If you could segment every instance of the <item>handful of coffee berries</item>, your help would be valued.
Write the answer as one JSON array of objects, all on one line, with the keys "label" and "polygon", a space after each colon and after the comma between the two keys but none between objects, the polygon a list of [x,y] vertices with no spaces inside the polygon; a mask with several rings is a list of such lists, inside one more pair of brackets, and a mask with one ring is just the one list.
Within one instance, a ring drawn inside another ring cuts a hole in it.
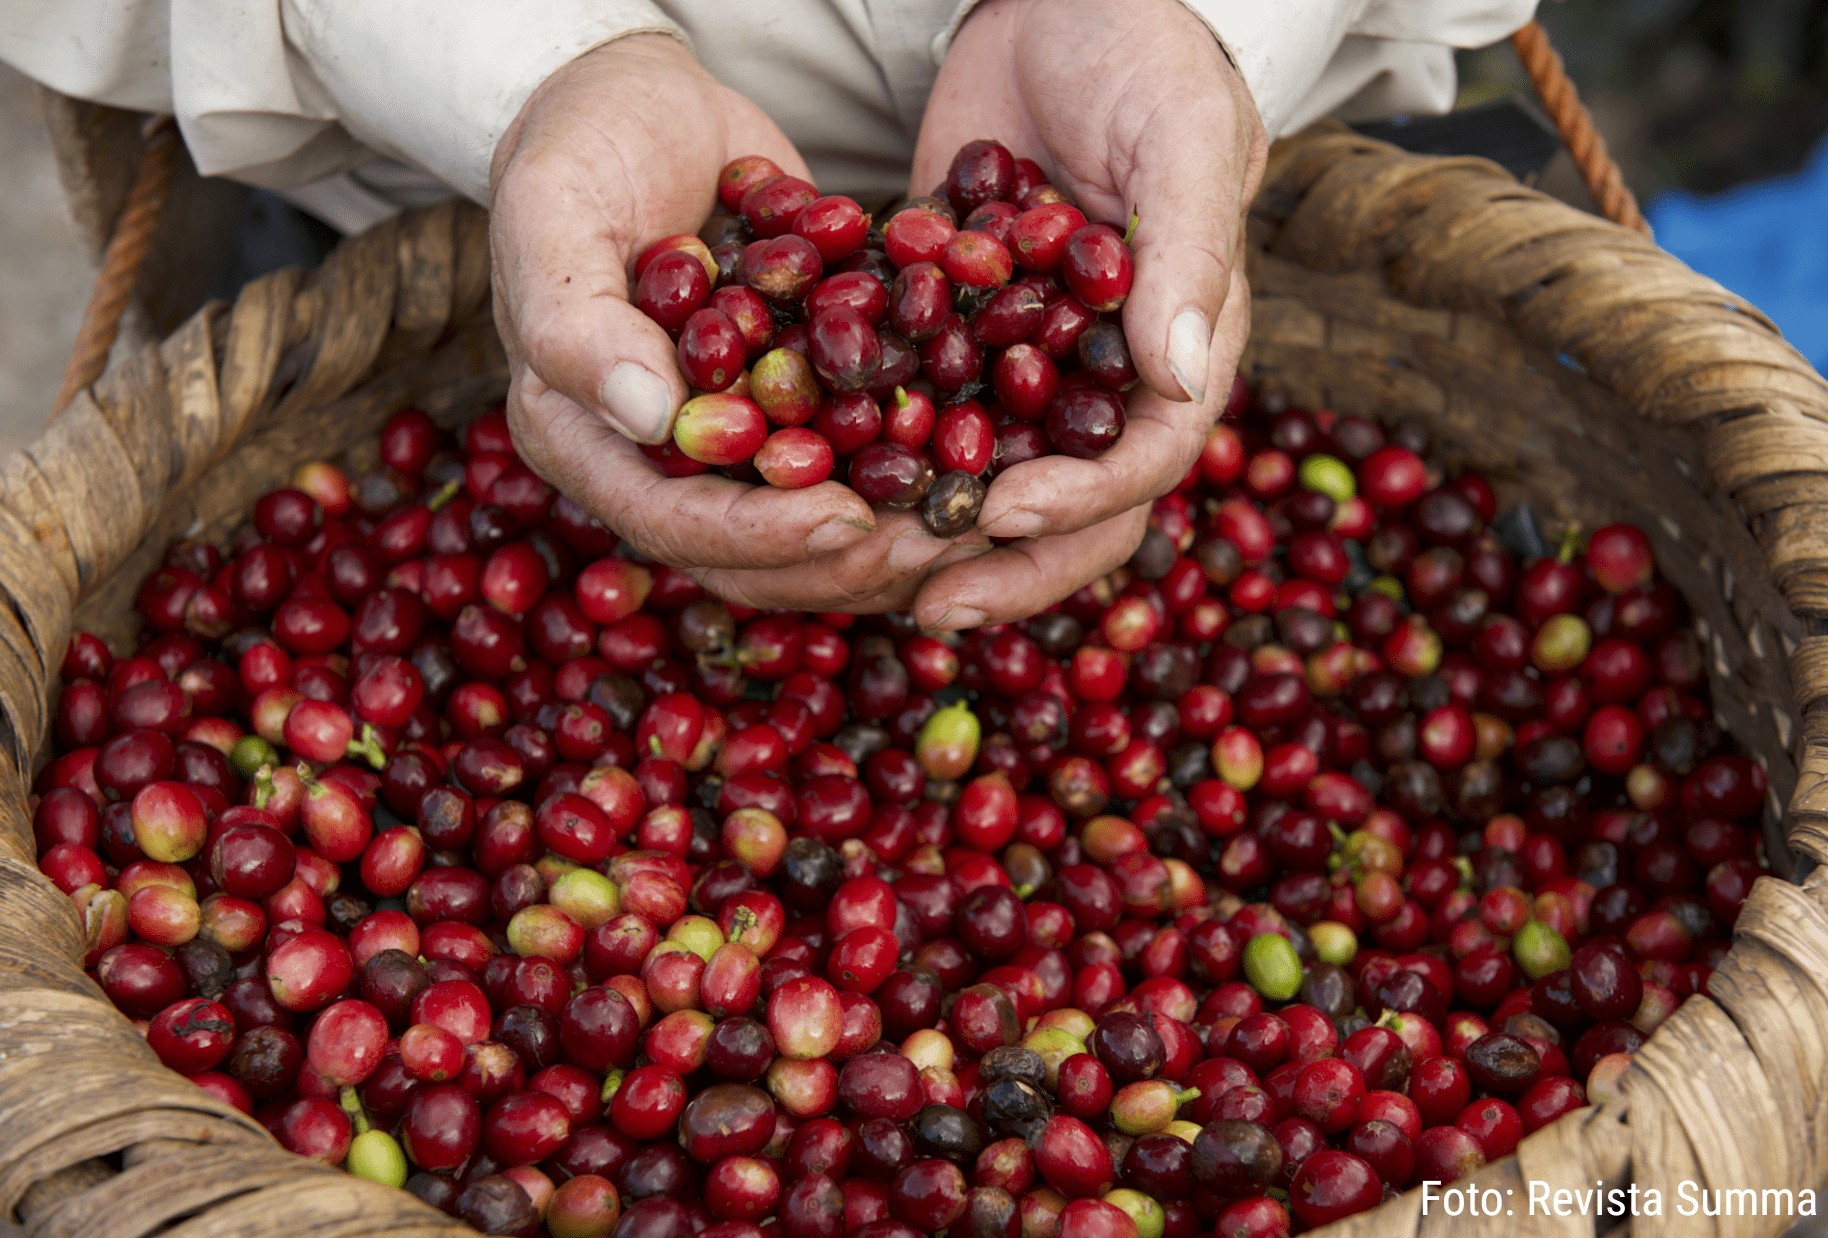
[{"label": "handful of coffee berries", "polygon": [[719,175],[721,207],[699,236],[668,236],[648,248],[635,262],[635,304],[675,339],[680,370],[696,393],[680,410],[671,442],[646,450],[671,476],[689,476],[711,470],[791,490],[824,482],[843,464],[849,486],[872,505],[919,510],[930,532],[955,537],[974,526],[991,478],[1002,469],[1051,453],[1091,459],[1115,442],[1124,427],[1124,393],[1138,378],[1116,318],[1131,288],[1134,264],[1125,233],[1087,217],[1048,182],[1041,168],[993,141],[973,141],[959,151],[938,194],[909,201],[879,225],[848,196],[827,196],[760,155],[734,159]]}]

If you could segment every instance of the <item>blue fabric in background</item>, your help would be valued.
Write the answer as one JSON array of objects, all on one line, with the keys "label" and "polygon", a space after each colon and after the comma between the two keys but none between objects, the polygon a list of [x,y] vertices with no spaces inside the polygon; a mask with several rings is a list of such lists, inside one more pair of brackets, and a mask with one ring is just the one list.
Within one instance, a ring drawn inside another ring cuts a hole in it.
[{"label": "blue fabric in background", "polygon": [[1785,336],[1819,370],[1828,371],[1828,142],[1821,144],[1801,171],[1786,177],[1754,183],[1706,197],[1679,191],[1662,193],[1651,202],[1646,213],[1658,243],[1687,264],[1745,298],[1773,319]]}]

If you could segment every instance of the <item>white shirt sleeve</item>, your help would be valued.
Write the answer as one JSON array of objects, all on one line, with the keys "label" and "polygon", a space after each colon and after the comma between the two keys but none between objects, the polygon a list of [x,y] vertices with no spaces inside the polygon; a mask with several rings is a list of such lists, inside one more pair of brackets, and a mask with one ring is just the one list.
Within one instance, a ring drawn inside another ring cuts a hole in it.
[{"label": "white shirt sleeve", "polygon": [[[1337,111],[1350,118],[1399,112],[1443,112],[1453,107],[1455,81],[1452,48],[1483,46],[1503,38],[1530,20],[1538,0],[1181,0],[1220,40],[1250,89],[1269,136],[1275,138]],[[935,50],[941,56],[960,26],[982,0],[959,0]]]},{"label": "white shirt sleeve", "polygon": [[1452,48],[1483,46],[1503,38],[1529,21],[1537,0],[1229,0],[1181,0],[1225,45],[1250,89],[1271,138],[1294,131],[1335,111],[1350,117],[1403,111],[1444,112],[1453,106],[1455,82]]},{"label": "white shirt sleeve", "polygon": [[[658,31],[695,43],[707,68],[750,96],[786,127],[818,169],[851,190],[894,184],[909,153],[934,66],[977,0],[0,0],[0,57],[62,93],[134,110],[173,112],[200,171],[322,199],[309,208],[349,229],[416,198],[369,173],[401,164],[479,201],[486,197],[490,159],[497,141],[539,82],[577,56],[626,34]],[[1335,111],[1348,116],[1447,110],[1454,100],[1452,48],[1493,42],[1528,21],[1536,0],[1179,0],[1208,26],[1237,63],[1273,138]]]},{"label": "white shirt sleeve", "polygon": [[535,87],[551,73],[590,49],[629,33],[681,34],[653,0],[290,0],[8,0],[0,21],[0,57],[62,93],[135,110],[173,112],[200,171],[283,189],[370,162],[377,152],[418,167],[472,198],[483,200],[492,148]]},{"label": "white shirt sleeve", "polygon": [[663,33],[682,38],[680,30],[651,0],[394,0],[362,5],[357,19],[348,0],[282,0],[287,38],[314,69],[335,104],[343,127],[375,150],[419,166],[474,200],[486,200],[490,160],[496,144],[535,88],[557,69],[595,47],[633,33]]}]

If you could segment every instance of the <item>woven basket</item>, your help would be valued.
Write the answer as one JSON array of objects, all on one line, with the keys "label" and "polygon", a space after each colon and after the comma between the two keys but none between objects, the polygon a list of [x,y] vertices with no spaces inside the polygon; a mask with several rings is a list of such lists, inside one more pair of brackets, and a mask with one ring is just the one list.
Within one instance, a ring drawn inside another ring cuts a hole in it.
[{"label": "woven basket", "polygon": [[[1759,313],[1630,232],[1527,191],[1486,162],[1416,157],[1330,127],[1279,144],[1251,221],[1251,281],[1256,300],[1248,375],[1309,405],[1424,421],[1453,455],[1487,470],[1554,519],[1638,521],[1702,620],[1720,718],[1770,774],[1774,857],[1786,877],[1828,855],[1828,725],[1815,707],[1828,688],[1828,482],[1828,388]],[[0,1208],[38,1235],[179,1236],[467,1232],[407,1196],[285,1154],[251,1121],[166,1070],[82,971],[83,933],[70,904],[34,866],[26,783],[45,750],[55,669],[73,627],[129,638],[134,587],[174,538],[226,536],[262,490],[287,479],[298,462],[351,448],[406,402],[453,424],[505,389],[504,360],[489,318],[484,216],[472,206],[449,204],[403,216],[343,245],[317,273],[278,272],[117,364],[33,445],[0,465],[0,768]],[[1640,1050],[1618,1102],[1572,1114],[1475,1179],[1511,1192],[1515,1216],[1480,1222],[1421,1216],[1416,1192],[1329,1233],[1593,1234],[1594,1220],[1526,1216],[1530,1179],[1568,1188],[1635,1182],[1664,1189],[1667,1216],[1638,1224],[1641,1234],[1773,1234],[1784,1219],[1675,1216],[1674,1186],[1822,1188],[1828,1124],[1828,890],[1820,876],[1758,882],[1709,998],[1692,999]]]}]

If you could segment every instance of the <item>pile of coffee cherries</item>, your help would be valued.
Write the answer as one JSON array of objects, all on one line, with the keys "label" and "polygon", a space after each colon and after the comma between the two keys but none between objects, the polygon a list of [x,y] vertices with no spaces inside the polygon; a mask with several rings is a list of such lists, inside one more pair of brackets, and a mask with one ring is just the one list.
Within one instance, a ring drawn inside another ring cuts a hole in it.
[{"label": "pile of coffee cherries", "polygon": [[167,1065],[265,1124],[285,1148],[406,1189],[486,1232],[577,1238],[897,1238],[940,1231],[977,1238],[1269,1238],[1359,1212],[1418,1182],[1460,1178],[1560,1115],[1614,1093],[1630,1055],[1718,965],[1759,863],[1764,774],[1711,724],[1702,646],[1639,530],[1619,524],[1528,554],[1529,522],[1500,521],[1486,480],[1435,471],[1423,433],[1253,396],[1240,386],[1191,476],[1158,504],[1131,563],[1028,622],[935,638],[898,617],[756,613],[705,595],[684,573],[640,563],[517,458],[499,410],[450,437],[414,409],[391,417],[370,465],[306,465],[227,547],[179,543],[137,594],[146,637],[129,657],[79,634],[63,663],[54,757],[36,779],[39,863],[85,918],[94,977]]},{"label": "pile of coffee cherries", "polygon": [[995,472],[1051,452],[1091,459],[1115,442],[1125,425],[1122,393],[1138,380],[1121,327],[1113,316],[1129,294],[1134,264],[1124,233],[1092,222],[1047,182],[1040,167],[990,140],[962,147],[936,196],[909,201],[879,228],[852,198],[826,195],[759,155],[736,159],[722,171],[717,191],[723,208],[699,235],[668,236],[642,252],[634,267],[634,303],[675,338],[680,371],[697,393],[679,412],[672,441],[647,453],[673,476],[721,467],[730,475],[791,489],[824,482],[842,459],[850,487],[874,505],[919,510],[932,533],[952,537],[972,527]]}]

